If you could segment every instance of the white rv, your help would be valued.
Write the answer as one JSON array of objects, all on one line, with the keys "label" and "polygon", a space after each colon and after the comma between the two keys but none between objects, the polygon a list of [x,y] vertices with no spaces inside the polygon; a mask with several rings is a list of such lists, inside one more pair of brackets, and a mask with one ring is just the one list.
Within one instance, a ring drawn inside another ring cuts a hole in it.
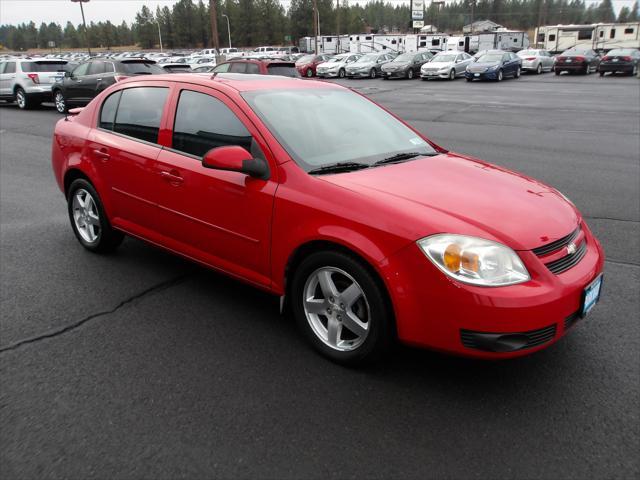
[{"label": "white rv", "polygon": [[349,36],[350,44],[350,53],[391,52],[399,52],[404,51],[403,42],[405,35],[385,34],[353,34]]},{"label": "white rv", "polygon": [[[350,36],[345,34],[340,36],[339,43],[337,35],[327,36],[318,36],[318,54],[327,54],[348,53],[350,46]],[[299,46],[300,52],[307,53],[314,53],[316,47],[314,37],[302,37],[299,42]]]},{"label": "white rv", "polygon": [[435,49],[439,50],[443,50],[447,40],[448,34],[439,34],[409,34],[405,36],[403,44],[405,52],[413,52],[421,50],[431,50]]},{"label": "white rv", "polygon": [[485,50],[491,50],[495,49],[500,50],[516,52],[528,48],[530,43],[527,32],[502,29],[495,32],[481,33],[471,36],[469,51],[473,53]]},{"label": "white rv", "polygon": [[618,24],[612,23],[607,24],[569,25],[541,26],[535,30],[536,45],[540,48],[553,52],[560,52],[576,46],[583,46],[591,49],[607,51],[616,48],[640,48],[640,22],[630,22]]}]

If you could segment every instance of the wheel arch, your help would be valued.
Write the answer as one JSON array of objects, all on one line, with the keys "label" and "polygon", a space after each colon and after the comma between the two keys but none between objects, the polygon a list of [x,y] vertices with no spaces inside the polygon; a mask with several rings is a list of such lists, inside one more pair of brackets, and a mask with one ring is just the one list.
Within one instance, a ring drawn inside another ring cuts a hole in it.
[{"label": "wheel arch", "polygon": [[371,259],[367,258],[365,254],[356,249],[336,241],[325,239],[308,240],[292,251],[287,260],[284,271],[283,285],[285,297],[285,306],[290,296],[291,280],[302,261],[312,253],[322,251],[337,252],[350,256],[360,262],[378,283],[384,293],[384,300],[387,306],[389,313],[392,317],[393,331],[397,336],[397,328],[395,310],[394,305],[390,291],[384,275]]},{"label": "wheel arch", "polygon": [[96,185],[88,175],[80,169],[72,167],[67,170],[64,175],[63,180],[63,185],[65,198],[68,198],[69,189],[74,180],[80,179],[84,179],[90,183],[93,187],[97,189]]}]

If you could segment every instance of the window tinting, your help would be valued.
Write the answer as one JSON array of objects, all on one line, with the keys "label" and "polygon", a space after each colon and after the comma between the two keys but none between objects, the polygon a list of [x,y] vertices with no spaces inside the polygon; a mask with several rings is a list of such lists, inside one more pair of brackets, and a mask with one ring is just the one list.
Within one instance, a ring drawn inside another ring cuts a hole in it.
[{"label": "window tinting", "polygon": [[258,74],[260,73],[260,69],[258,65],[253,63],[247,63],[246,66],[246,73],[249,74]]},{"label": "window tinting", "polygon": [[14,62],[7,62],[5,69],[3,73],[8,74],[15,73],[16,71],[16,63]]},{"label": "window tinting", "polygon": [[111,130],[113,130],[113,126],[115,118],[117,108],[120,97],[122,91],[118,91],[108,97],[104,102],[102,106],[99,124],[99,127]]},{"label": "window tinting", "polygon": [[89,68],[90,63],[83,63],[77,67],[72,71],[73,76],[82,76],[86,75]]},{"label": "window tinting", "polygon": [[148,87],[140,87],[123,90],[121,97],[115,121],[114,131],[136,138],[153,143],[157,143],[160,124],[164,105],[168,92],[168,88]]},{"label": "window tinting", "polygon": [[554,34],[550,34],[549,37],[549,41],[555,41],[556,37],[556,35]]},{"label": "window tinting", "polygon": [[64,71],[64,67],[67,62],[26,62],[22,63],[22,72],[49,72]]},{"label": "window tinting", "polygon": [[91,75],[95,75],[105,73],[105,63],[103,62],[92,62],[90,65],[88,74]]},{"label": "window tinting", "polygon": [[579,30],[578,33],[578,40],[584,40],[591,39],[592,37],[592,30]]},{"label": "window tinting", "polygon": [[632,28],[625,28],[624,33],[627,34],[632,34],[634,33],[634,29]]},{"label": "window tinting", "polygon": [[233,63],[232,63],[228,71],[232,73],[246,73],[246,63],[242,62],[235,62]]},{"label": "window tinting", "polygon": [[290,77],[298,77],[299,74],[294,66],[280,65],[274,64],[270,64],[267,68],[269,75],[276,75]]},{"label": "window tinting", "polygon": [[221,101],[209,95],[192,91],[185,90],[180,95],[176,114],[173,137],[173,148],[202,158],[210,149],[222,146],[237,145],[251,151],[252,139],[250,134],[233,112]]},{"label": "window tinting", "polygon": [[161,74],[166,73],[163,68],[158,66],[154,63],[151,63],[143,61],[126,61],[119,64],[118,70],[123,73],[128,74]]},{"label": "window tinting", "polygon": [[229,67],[232,65],[230,63],[226,63],[218,66],[213,70],[215,73],[225,73],[229,71]]}]

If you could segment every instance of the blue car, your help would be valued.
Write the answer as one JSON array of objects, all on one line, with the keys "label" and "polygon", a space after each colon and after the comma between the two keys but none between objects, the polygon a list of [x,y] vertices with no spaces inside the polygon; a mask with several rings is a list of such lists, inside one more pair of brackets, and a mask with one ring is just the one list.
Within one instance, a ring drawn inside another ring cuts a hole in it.
[{"label": "blue car", "polygon": [[513,53],[499,50],[488,50],[473,63],[466,68],[465,76],[468,82],[475,80],[490,80],[501,81],[506,77],[513,76],[515,79],[520,77],[522,66],[522,59]]}]

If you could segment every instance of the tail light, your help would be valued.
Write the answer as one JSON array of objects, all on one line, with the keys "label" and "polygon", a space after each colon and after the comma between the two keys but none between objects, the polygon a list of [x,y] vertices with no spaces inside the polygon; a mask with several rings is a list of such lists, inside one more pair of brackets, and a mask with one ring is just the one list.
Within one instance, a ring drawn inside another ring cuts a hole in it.
[{"label": "tail light", "polygon": [[526,57],[525,60],[529,61],[533,61],[536,60],[536,57]]},{"label": "tail light", "polygon": [[116,82],[122,81],[128,78],[129,78],[129,76],[123,75],[115,75],[114,78]]},{"label": "tail light", "polygon": [[578,56],[574,57],[576,61],[580,61],[581,62],[585,61],[585,57],[581,56]]},{"label": "tail light", "polygon": [[607,61],[611,59],[612,58],[608,56],[604,56],[602,59],[602,61]]},{"label": "tail light", "polygon": [[27,76],[32,80],[34,84],[38,84],[40,83],[38,74],[36,73],[28,73]]},{"label": "tail light", "polygon": [[557,57],[557,61],[564,61],[567,59],[564,57]]},{"label": "tail light", "polygon": [[621,60],[628,62],[632,61],[632,58],[629,56],[624,56],[620,58],[623,59]]}]

